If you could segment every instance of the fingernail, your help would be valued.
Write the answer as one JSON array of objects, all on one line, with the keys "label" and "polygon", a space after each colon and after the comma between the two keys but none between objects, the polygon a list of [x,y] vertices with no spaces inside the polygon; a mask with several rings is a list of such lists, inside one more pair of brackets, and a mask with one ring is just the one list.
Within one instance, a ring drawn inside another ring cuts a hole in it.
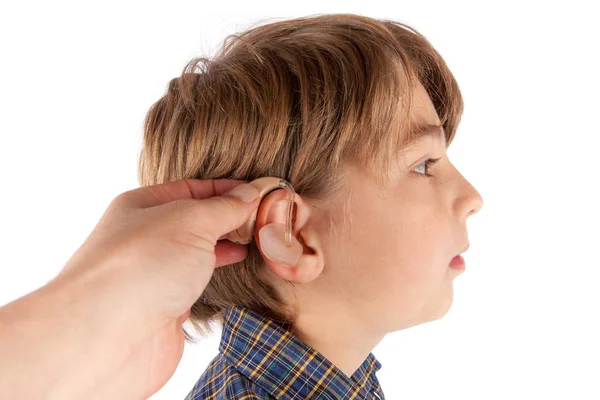
[{"label": "fingernail", "polygon": [[224,195],[235,197],[247,203],[252,203],[259,195],[258,189],[251,185],[243,183],[238,185]]}]

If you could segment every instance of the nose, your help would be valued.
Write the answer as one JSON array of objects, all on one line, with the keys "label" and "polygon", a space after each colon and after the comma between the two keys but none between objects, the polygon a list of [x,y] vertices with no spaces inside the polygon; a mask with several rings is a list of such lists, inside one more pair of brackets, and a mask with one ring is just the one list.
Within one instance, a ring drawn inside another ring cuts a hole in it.
[{"label": "nose", "polygon": [[456,200],[456,210],[461,216],[463,215],[467,218],[476,213],[483,207],[483,200],[481,195],[469,181],[457,170],[456,172],[459,177],[459,194]]},{"label": "nose", "polygon": [[483,204],[483,200],[480,194],[475,188],[468,180],[464,179],[465,183],[464,187],[465,187],[463,196],[466,210],[466,218],[478,212],[482,208]]},{"label": "nose", "polygon": [[483,200],[482,197],[478,191],[469,183],[469,185],[471,188],[472,195],[471,196],[471,209],[467,215],[467,217],[478,212],[482,208],[483,204]]}]

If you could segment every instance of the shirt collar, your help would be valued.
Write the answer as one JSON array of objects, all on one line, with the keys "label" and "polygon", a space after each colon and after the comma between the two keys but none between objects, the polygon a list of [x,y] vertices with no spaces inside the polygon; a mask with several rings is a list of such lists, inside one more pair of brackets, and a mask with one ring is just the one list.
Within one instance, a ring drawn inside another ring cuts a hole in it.
[{"label": "shirt collar", "polygon": [[242,306],[228,307],[224,314],[222,335],[219,350],[234,366],[240,372],[276,397],[283,399],[313,398],[316,392],[326,399],[339,399],[372,398],[371,392],[376,392],[379,398],[384,397],[375,374],[382,366],[371,352],[351,378],[347,376],[320,353],[274,322]]}]

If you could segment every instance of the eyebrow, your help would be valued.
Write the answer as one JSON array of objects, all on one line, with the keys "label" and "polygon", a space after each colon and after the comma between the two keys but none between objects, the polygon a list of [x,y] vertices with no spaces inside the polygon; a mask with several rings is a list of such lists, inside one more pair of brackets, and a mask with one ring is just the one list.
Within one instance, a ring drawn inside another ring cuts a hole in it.
[{"label": "eyebrow", "polygon": [[413,139],[405,143],[405,146],[409,146],[422,139],[426,137],[431,137],[440,139],[444,143],[444,147],[447,147],[446,136],[442,125],[437,125],[420,121],[415,123],[415,128],[412,133]]}]

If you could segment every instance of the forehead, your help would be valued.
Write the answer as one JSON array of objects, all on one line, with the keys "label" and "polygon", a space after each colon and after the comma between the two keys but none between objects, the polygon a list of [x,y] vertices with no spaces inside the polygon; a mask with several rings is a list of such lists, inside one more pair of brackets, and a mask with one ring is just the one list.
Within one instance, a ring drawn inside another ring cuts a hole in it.
[{"label": "forehead", "polygon": [[410,110],[410,132],[407,132],[405,140],[402,147],[409,147],[427,139],[440,140],[447,148],[446,136],[442,125],[436,110],[426,90],[419,80],[417,82],[413,92],[413,97]]}]

